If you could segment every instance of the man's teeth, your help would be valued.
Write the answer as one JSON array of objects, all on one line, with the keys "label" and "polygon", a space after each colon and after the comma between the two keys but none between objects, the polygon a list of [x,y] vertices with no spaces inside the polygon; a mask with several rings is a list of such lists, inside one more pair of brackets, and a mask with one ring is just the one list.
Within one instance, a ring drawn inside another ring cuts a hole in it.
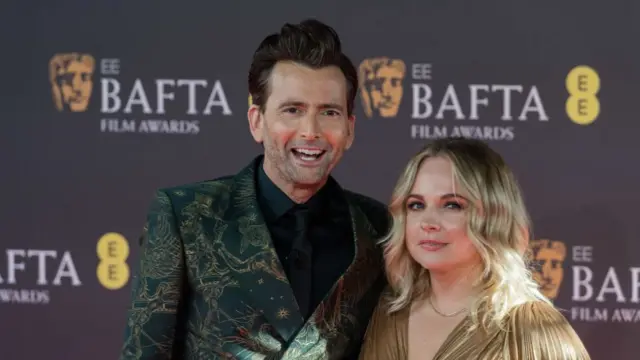
[{"label": "man's teeth", "polygon": [[293,149],[293,152],[295,156],[304,161],[314,161],[324,154],[325,150],[305,149]]},{"label": "man's teeth", "polygon": [[324,151],[320,150],[316,150],[300,149],[296,149],[295,151],[303,155],[313,156],[317,156],[321,154]]}]

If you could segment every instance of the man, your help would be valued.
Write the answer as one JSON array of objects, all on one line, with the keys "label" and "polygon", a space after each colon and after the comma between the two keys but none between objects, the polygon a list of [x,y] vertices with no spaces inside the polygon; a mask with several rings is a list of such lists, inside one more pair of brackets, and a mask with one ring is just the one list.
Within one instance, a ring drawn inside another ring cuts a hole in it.
[{"label": "man", "polygon": [[236,175],[158,191],[150,210],[143,238],[140,269],[133,281],[133,300],[129,313],[122,359],[357,359],[366,326],[385,282],[381,250],[375,243],[387,231],[388,219],[386,207],[373,199],[342,189],[330,174],[354,140],[354,102],[357,91],[357,72],[350,60],[342,53],[340,41],[333,29],[313,19],[296,25],[286,24],[279,33],[266,37],[255,52],[249,74],[249,88],[253,103],[248,112],[249,127],[255,140],[263,145],[265,151]]}]

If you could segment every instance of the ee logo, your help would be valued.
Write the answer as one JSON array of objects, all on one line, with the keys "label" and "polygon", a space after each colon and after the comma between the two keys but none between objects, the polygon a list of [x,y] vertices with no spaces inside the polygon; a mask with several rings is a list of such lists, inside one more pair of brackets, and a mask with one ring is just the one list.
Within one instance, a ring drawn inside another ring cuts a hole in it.
[{"label": "ee logo", "polygon": [[568,116],[574,123],[582,125],[588,125],[594,122],[600,113],[600,103],[597,95],[600,89],[600,78],[597,72],[593,68],[582,65],[574,68],[567,74],[565,85],[570,96],[567,99],[565,108]]},{"label": "ee logo", "polygon": [[111,232],[104,235],[100,238],[97,244],[97,254],[99,261],[97,268],[97,277],[102,286],[110,290],[116,290],[121,288],[129,282],[130,270],[126,261],[129,255],[129,245],[126,239],[120,234]]}]

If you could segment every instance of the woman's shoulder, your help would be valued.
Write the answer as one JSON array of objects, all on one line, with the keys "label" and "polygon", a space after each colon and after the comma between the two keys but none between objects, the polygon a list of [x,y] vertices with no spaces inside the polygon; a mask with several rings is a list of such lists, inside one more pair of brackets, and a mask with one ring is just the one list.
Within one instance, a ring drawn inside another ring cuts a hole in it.
[{"label": "woman's shoulder", "polygon": [[562,312],[549,303],[540,300],[526,302],[513,307],[507,318],[507,334],[510,343],[517,344],[521,353],[518,359],[535,359],[558,358],[570,360],[589,360],[590,358],[580,338]]},{"label": "woman's shoulder", "polygon": [[540,324],[538,325],[552,324],[556,324],[564,322],[568,323],[568,322],[562,313],[554,305],[543,301],[538,300],[534,301],[528,301],[514,306],[509,313],[511,321],[515,321],[527,323],[530,325]]},{"label": "woman's shoulder", "polygon": [[364,341],[359,359],[363,360],[394,359],[405,359],[407,351],[407,343],[408,309],[403,309],[391,312],[391,301],[393,294],[391,290],[387,288],[381,294],[379,298],[378,303],[370,319],[365,335]]},{"label": "woman's shoulder", "polygon": [[406,317],[407,313],[410,309],[410,305],[401,309],[392,311],[394,307],[393,301],[396,294],[393,291],[388,285],[381,293],[374,311],[373,318],[377,318],[380,320],[395,322],[404,317]]}]

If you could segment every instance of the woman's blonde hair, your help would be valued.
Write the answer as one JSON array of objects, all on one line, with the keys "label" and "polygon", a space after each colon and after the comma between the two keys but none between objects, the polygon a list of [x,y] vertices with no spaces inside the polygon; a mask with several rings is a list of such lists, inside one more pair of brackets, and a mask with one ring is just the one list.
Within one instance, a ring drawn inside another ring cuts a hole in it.
[{"label": "woman's blonde hair", "polygon": [[481,141],[463,138],[446,138],[433,141],[411,158],[394,189],[389,209],[392,216],[392,226],[389,233],[381,241],[384,245],[388,279],[393,291],[389,311],[394,312],[409,306],[416,297],[429,296],[430,288],[428,272],[411,257],[405,244],[406,202],[422,163],[428,158],[439,157],[447,159],[452,163],[454,181],[466,190],[471,202],[468,212],[468,236],[475,246],[485,267],[479,281],[480,296],[470,309],[474,327],[479,326],[486,329],[493,325],[498,325],[512,307],[532,300],[549,301],[539,290],[528,269],[525,252],[528,247],[530,220],[515,176],[499,154]]}]

